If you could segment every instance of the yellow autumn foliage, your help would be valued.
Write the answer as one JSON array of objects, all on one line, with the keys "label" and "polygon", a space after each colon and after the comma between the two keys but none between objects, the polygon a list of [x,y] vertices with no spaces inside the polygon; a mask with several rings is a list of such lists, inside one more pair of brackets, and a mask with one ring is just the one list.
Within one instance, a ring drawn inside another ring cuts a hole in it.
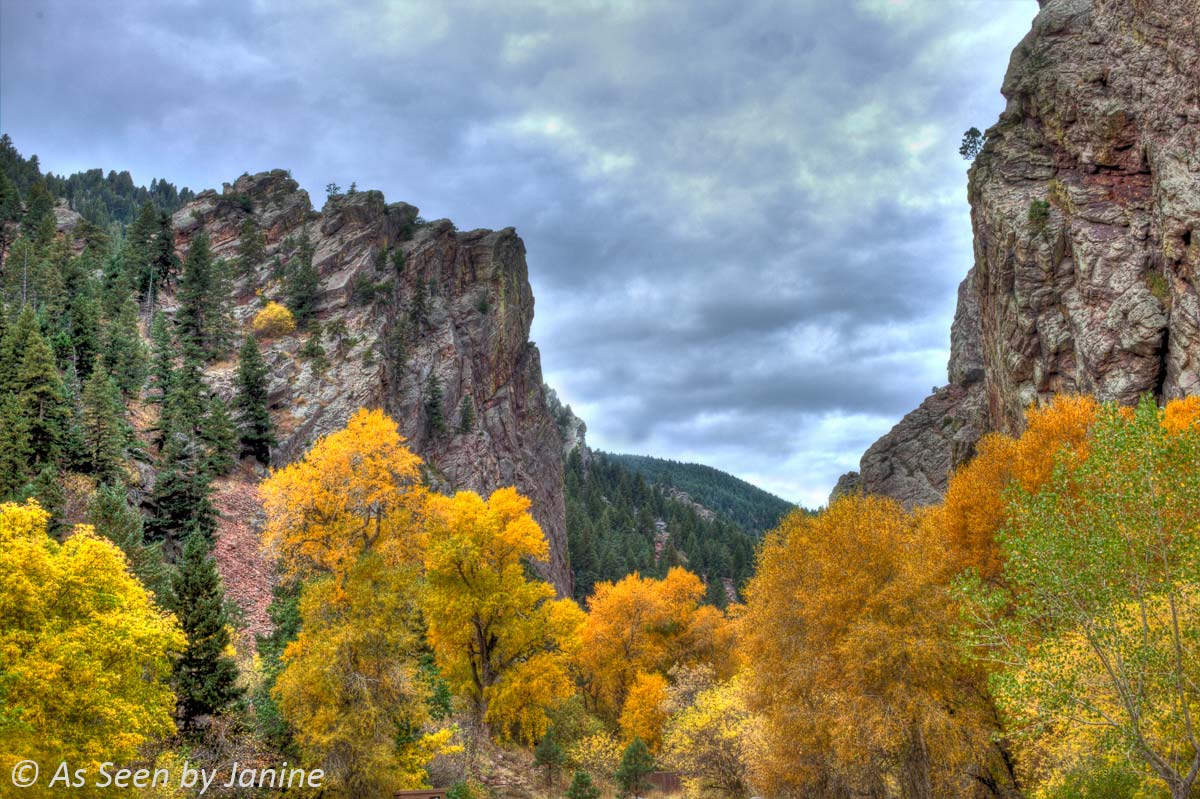
[{"label": "yellow autumn foliage", "polygon": [[[101,762],[133,760],[144,742],[174,732],[175,697],[168,683],[173,655],[181,651],[186,641],[173,616],[157,608],[145,588],[131,575],[121,550],[82,525],[61,545],[48,535],[49,514],[32,500],[25,504],[0,504],[0,775],[6,785],[12,769],[19,760],[32,759],[46,767],[64,760],[95,774]],[[39,785],[19,791],[31,799],[63,793],[47,788],[48,774]]]},{"label": "yellow autumn foliage", "polygon": [[277,302],[271,301],[254,316],[252,323],[252,328],[255,334],[262,338],[274,338],[294,332],[296,328],[296,322],[293,314],[288,308]]},{"label": "yellow autumn foliage", "polygon": [[422,516],[428,492],[419,485],[421,459],[407,449],[394,421],[379,410],[359,409],[343,429],[317,440],[303,460],[272,472],[259,488],[267,518],[263,534],[264,547],[279,560],[286,576],[293,579],[327,574],[341,580],[363,554],[373,551],[395,566],[419,562],[422,549]]},{"label": "yellow autumn foliage", "polygon": [[601,716],[613,721],[618,720],[630,690],[639,674],[665,674],[674,666],[686,666],[707,663],[723,678],[731,675],[736,667],[736,653],[733,643],[733,627],[717,608],[700,604],[705,594],[704,584],[697,576],[676,566],[661,580],[644,578],[634,573],[615,583],[598,583],[588,602],[589,613],[583,632],[583,644],[578,658],[589,698]]},{"label": "yellow autumn foliage", "polygon": [[452,497],[434,496],[429,501],[427,548],[424,561],[427,584],[423,603],[428,640],[443,675],[456,693],[469,699],[478,727],[485,724],[499,737],[531,744],[544,734],[549,723],[546,711],[568,698],[575,691],[568,665],[579,647],[579,631],[585,616],[571,599],[557,599],[550,584],[526,576],[526,561],[546,559],[549,547],[538,525],[529,514],[530,501],[511,487],[495,491],[486,501],[472,492],[460,492]]},{"label": "yellow autumn foliage", "polygon": [[666,708],[668,685],[667,679],[662,674],[641,672],[635,678],[630,688],[619,719],[619,726],[626,745],[636,737],[642,739],[652,753],[657,753],[661,743],[663,727],[667,718]]}]

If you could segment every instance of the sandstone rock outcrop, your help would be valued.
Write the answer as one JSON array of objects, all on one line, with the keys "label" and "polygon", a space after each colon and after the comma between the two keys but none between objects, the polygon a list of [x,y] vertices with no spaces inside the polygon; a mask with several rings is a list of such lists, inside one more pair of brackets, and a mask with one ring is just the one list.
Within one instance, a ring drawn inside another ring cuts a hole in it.
[{"label": "sandstone rock outcrop", "polygon": [[[429,481],[440,490],[472,489],[483,493],[512,484],[533,500],[533,511],[550,542],[551,557],[541,571],[565,596],[570,594],[563,497],[563,441],[544,394],[538,349],[528,338],[534,307],[522,241],[513,230],[460,232],[447,220],[423,223],[412,205],[386,202],[379,191],[362,191],[332,198],[320,213],[313,210],[308,196],[285,171],[240,177],[221,194],[207,190],[173,216],[181,253],[200,230],[208,232],[216,256],[236,259],[240,227],[251,218],[265,235],[266,257],[236,281],[235,317],[243,333],[266,300],[280,296],[279,271],[295,255],[295,244],[307,234],[322,283],[317,315],[328,365],[300,354],[308,333],[297,333],[262,343],[270,377],[270,406],[279,431],[272,462],[281,465],[301,457],[315,439],[337,429],[360,407],[382,407],[396,420],[409,445],[425,459]],[[236,363],[230,361],[209,367],[208,378],[219,394],[231,396]],[[431,423],[432,395],[441,390],[442,431]],[[463,404],[471,407],[472,424],[461,425]]]},{"label": "sandstone rock outcrop", "polygon": [[1002,89],[1008,104],[971,169],[968,190],[974,236],[975,262],[959,290],[958,308],[951,336],[950,380],[867,451],[860,466],[863,490],[892,495],[912,506],[937,501],[945,487],[948,471],[971,455],[976,439],[989,430],[1020,432],[1025,409],[1060,392],[1080,392],[1129,404],[1148,391],[1162,400],[1200,392],[1200,27],[1200,4],[1194,0],[1160,0],[1151,4],[1124,0],[1045,0],[1030,32],[1014,51]]}]

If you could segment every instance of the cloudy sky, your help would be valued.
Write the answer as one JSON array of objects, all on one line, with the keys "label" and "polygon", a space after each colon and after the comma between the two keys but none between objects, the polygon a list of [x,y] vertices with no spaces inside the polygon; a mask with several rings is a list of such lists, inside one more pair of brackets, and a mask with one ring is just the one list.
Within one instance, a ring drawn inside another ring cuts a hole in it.
[{"label": "cloudy sky", "polygon": [[972,261],[963,162],[955,151],[964,128],[992,125],[1004,104],[998,90],[1010,54],[1037,12],[1036,0],[460,0],[408,2],[125,2],[0,0],[0,126],[26,155],[37,152],[45,169],[61,173],[95,167],[129,169],[140,183],[159,176],[196,189],[218,186],[244,172],[287,167],[319,203],[327,182],[382,189],[389,199],[413,202],[426,218],[450,217],[462,228],[515,226],[525,240],[537,307],[533,336],[542,350],[546,378],[589,424],[589,440],[597,447],[709,463],[796,501],[816,506],[868,445],[944,380],[955,288]]}]

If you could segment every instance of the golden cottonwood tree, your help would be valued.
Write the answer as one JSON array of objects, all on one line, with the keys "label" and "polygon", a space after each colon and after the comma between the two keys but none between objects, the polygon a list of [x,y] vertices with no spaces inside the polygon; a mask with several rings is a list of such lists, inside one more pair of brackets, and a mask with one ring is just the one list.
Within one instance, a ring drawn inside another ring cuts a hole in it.
[{"label": "golden cottonwood tree", "polygon": [[570,697],[575,688],[568,666],[579,645],[579,633],[585,614],[569,599],[557,600],[552,585],[526,576],[526,561],[546,559],[549,549],[541,530],[528,512],[530,502],[511,487],[495,491],[486,501],[471,491],[430,499],[425,565],[427,585],[423,606],[428,627],[427,637],[443,675],[454,691],[470,701],[478,736],[490,729],[503,738],[513,738],[531,744],[544,734],[548,726],[547,709]]},{"label": "golden cottonwood tree", "polygon": [[697,576],[681,568],[671,569],[663,580],[656,580],[632,574],[615,583],[599,583],[588,601],[588,614],[579,661],[589,699],[600,715],[614,722],[619,719],[631,689],[640,674],[665,674],[674,666],[711,664],[722,678],[730,676],[736,667],[732,627],[718,609],[700,604],[706,589]]},{"label": "golden cottonwood tree", "polygon": [[764,540],[739,624],[739,638],[747,666],[743,674],[749,708],[762,716],[763,734],[751,757],[756,784],[769,794],[790,793],[818,797],[898,795],[904,799],[995,794],[1004,791],[1005,772],[989,739],[991,707],[980,695],[980,674],[965,665],[951,631],[957,615],[946,588],[956,567],[931,529],[891,500],[875,497],[843,497],[818,516],[791,514]]},{"label": "golden cottonwood tree", "polygon": [[418,485],[420,460],[405,447],[394,422],[379,411],[359,410],[345,428],[318,441],[302,461],[275,472],[259,487],[267,514],[263,544],[278,557],[284,577],[303,580],[300,603],[301,632],[283,653],[283,667],[273,692],[309,764],[322,766],[334,791],[349,797],[383,793],[400,785],[419,786],[424,778],[423,767],[445,744],[450,732],[424,732],[428,718],[426,683],[417,678],[420,638],[419,601],[424,509],[428,493]]},{"label": "golden cottonwood tree", "polygon": [[[132,576],[121,550],[86,526],[76,527],[73,535],[60,545],[47,534],[49,514],[33,501],[23,505],[0,504],[0,773],[6,785],[13,766],[23,758],[38,761],[45,768],[65,760],[96,775],[100,762],[131,760],[137,756],[139,746],[150,738],[174,732],[175,697],[169,686],[172,656],[182,650],[186,641],[173,617],[156,607],[144,587]],[[44,773],[40,786],[18,791],[21,796],[37,797],[62,794],[45,788],[51,775]]]},{"label": "golden cottonwood tree", "polygon": [[1200,770],[1200,427],[1200,403],[1172,403],[1162,411],[1147,397],[1136,410],[1106,406],[1099,411],[1086,448],[1062,452],[1049,478],[1036,490],[1012,491],[999,544],[1003,559],[1003,589],[990,589],[977,579],[967,586],[976,644],[1000,666],[991,684],[1014,730],[1030,743],[1024,760],[1027,771],[1050,796],[1066,774],[1115,752],[1140,765],[1147,791],[1156,783],[1179,799],[1192,796]]},{"label": "golden cottonwood tree", "polygon": [[343,429],[318,440],[301,461],[275,471],[259,487],[267,517],[263,538],[265,547],[277,557],[286,577],[297,578],[328,574],[340,580],[365,552],[376,552],[393,564],[419,562],[421,547],[421,516],[428,492],[419,485],[421,459],[406,448],[394,421],[378,410],[359,409]]},{"label": "golden cottonwood tree", "polygon": [[641,738],[653,754],[657,753],[661,742],[663,727],[667,719],[668,681],[662,674],[641,672],[637,675],[630,689],[619,719],[619,725],[625,742],[629,743],[635,738]]}]

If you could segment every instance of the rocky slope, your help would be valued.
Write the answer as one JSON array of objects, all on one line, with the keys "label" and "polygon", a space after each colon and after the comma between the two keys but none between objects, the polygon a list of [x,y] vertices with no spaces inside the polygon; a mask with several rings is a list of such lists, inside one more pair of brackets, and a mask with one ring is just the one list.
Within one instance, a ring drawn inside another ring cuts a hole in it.
[{"label": "rocky slope", "polygon": [[[180,253],[201,229],[209,233],[216,256],[236,259],[240,226],[251,217],[266,236],[266,256],[251,275],[238,278],[234,316],[244,329],[266,300],[280,296],[276,262],[285,265],[301,235],[307,234],[315,249],[314,262],[322,281],[318,315],[328,368],[299,354],[308,334],[298,332],[263,344],[270,373],[270,406],[279,431],[273,462],[280,465],[300,458],[315,439],[339,428],[360,407],[382,407],[396,420],[408,443],[425,460],[430,481],[439,490],[471,489],[484,493],[511,484],[533,499],[533,512],[549,539],[551,556],[540,570],[566,596],[572,590],[565,537],[563,486],[563,440],[546,400],[537,348],[528,339],[534,308],[522,241],[513,230],[458,232],[449,221],[420,222],[415,207],[402,203],[387,204],[379,191],[364,191],[333,198],[320,213],[313,210],[309,197],[285,171],[242,176],[220,194],[208,190],[173,215]],[[217,392],[230,397],[236,363],[228,362],[213,365],[207,373]],[[431,377],[440,385],[445,429],[439,433],[431,423]],[[474,422],[466,432],[459,430],[464,398],[474,408]],[[221,505],[229,517],[243,517],[245,510]],[[414,322],[413,304],[425,306]],[[232,530],[238,519],[228,517],[224,523]],[[239,494],[227,489],[218,498]]]},{"label": "rocky slope", "polygon": [[[910,505],[935,502],[945,488],[948,471],[971,455],[977,438],[989,430],[1020,432],[1025,408],[1061,392],[1088,392],[1103,399],[1131,403],[1146,391],[1165,399],[1200,392],[1200,26],[1197,0],[1044,0],[1031,31],[1015,50],[1002,88],[1008,104],[969,173],[969,193],[976,259],[960,289],[951,342],[948,385],[936,391],[863,455],[859,483],[865,491],[895,496]],[[854,486],[850,475],[839,486]]]}]

